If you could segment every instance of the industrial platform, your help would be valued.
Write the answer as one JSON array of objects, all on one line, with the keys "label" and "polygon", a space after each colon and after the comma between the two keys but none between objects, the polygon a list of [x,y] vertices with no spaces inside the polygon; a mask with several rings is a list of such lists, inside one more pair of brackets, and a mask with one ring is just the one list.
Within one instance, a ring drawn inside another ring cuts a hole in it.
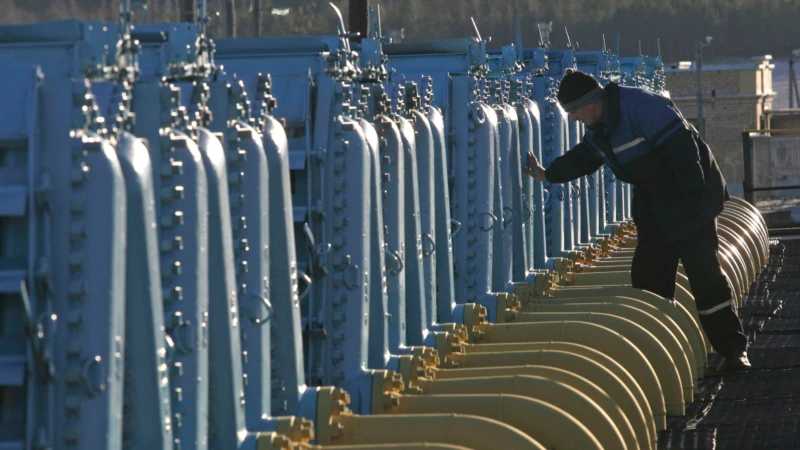
[{"label": "industrial platform", "polygon": [[752,285],[739,313],[749,338],[749,358],[754,368],[745,373],[727,374],[719,372],[722,361],[715,353],[710,356],[709,365],[712,370],[701,382],[702,392],[687,408],[687,416],[669,418],[668,429],[659,433],[659,447],[674,449],[794,449],[800,445],[800,327],[800,240],[797,236],[771,240],[769,264]]}]

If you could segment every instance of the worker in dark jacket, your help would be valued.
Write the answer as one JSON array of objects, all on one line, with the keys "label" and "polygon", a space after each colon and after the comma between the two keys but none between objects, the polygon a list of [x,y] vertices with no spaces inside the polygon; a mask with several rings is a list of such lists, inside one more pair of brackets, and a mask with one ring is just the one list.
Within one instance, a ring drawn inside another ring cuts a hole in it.
[{"label": "worker in dark jacket", "polygon": [[725,360],[725,367],[730,370],[748,369],[747,340],[736,312],[731,286],[719,263],[716,220],[729,196],[725,182],[710,149],[669,99],[640,88],[623,87],[611,82],[604,88],[591,76],[578,71],[568,71],[560,84],[557,99],[572,119],[582,121],[587,127],[581,143],[553,161],[547,169],[543,168],[532,153],[528,153],[528,166],[523,170],[537,180],[564,183],[595,172],[606,163],[618,179],[633,185],[632,215],[637,227],[638,240],[631,271],[633,286],[656,293],[666,298],[674,298],[676,276],[679,260],[683,263],[696,301],[702,325],[712,345]]}]

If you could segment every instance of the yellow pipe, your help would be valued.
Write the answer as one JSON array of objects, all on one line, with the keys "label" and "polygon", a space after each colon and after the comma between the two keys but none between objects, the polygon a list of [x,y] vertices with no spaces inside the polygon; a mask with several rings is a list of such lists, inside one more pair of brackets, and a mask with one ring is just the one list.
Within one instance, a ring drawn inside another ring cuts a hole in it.
[{"label": "yellow pipe", "polygon": [[767,227],[765,221],[763,217],[757,209],[752,205],[742,199],[736,198],[731,198],[731,200],[726,203],[731,203],[731,207],[738,208],[744,212],[748,212],[751,217],[760,225],[760,229],[763,230],[765,247],[768,251],[768,236]]},{"label": "yellow pipe", "polygon": [[[665,301],[655,294],[636,289],[639,299],[627,296],[618,295],[614,296],[610,295],[594,297],[548,298],[532,298],[521,312],[530,311],[536,305],[563,305],[607,302],[629,306],[648,313],[660,320],[672,331],[676,338],[680,340],[683,346],[689,346],[691,353],[687,352],[693,356],[698,377],[704,376],[707,362],[705,347],[702,336],[697,326],[685,310],[683,313],[677,303]],[[647,297],[643,293],[655,297],[654,305],[642,299]],[[630,290],[635,288],[620,288]],[[655,306],[659,304],[662,308]]]},{"label": "yellow pipe", "polygon": [[719,216],[719,226],[730,229],[732,233],[740,237],[741,238],[753,257],[752,261],[756,269],[755,268],[756,275],[760,270],[760,266],[763,259],[763,249],[752,231],[744,224],[728,216]]},{"label": "yellow pipe", "polygon": [[[560,341],[581,344],[595,349],[619,361],[638,361],[635,365],[626,366],[645,392],[657,392],[662,395],[669,414],[683,415],[684,407],[682,387],[673,363],[667,358],[661,359],[655,363],[661,373],[655,371],[651,359],[645,356],[637,346],[618,332],[603,326],[583,321],[562,321],[556,322],[505,324],[474,327],[484,329],[484,337],[481,343],[508,343],[538,341]],[[668,356],[665,351],[661,354]]]},{"label": "yellow pipe", "polygon": [[[746,243],[748,239],[754,241],[750,252],[754,258],[753,262],[756,267],[756,274],[760,273],[766,265],[765,261],[768,259],[768,245],[765,249],[761,241],[762,237],[754,234],[746,234],[742,237]],[[739,236],[735,223],[721,220],[720,223],[720,228],[724,227],[730,229],[734,235]]]},{"label": "yellow pipe", "polygon": [[[714,352],[708,342],[708,338],[700,325],[698,310],[694,298],[688,289],[676,282],[675,298],[674,300],[686,309],[690,314],[694,321],[698,326],[702,334],[708,353]],[[599,295],[607,289],[624,288],[637,289],[627,284],[628,285],[606,286],[563,286],[557,285],[553,287],[547,292],[555,297],[563,297],[565,293],[581,291],[580,296],[588,296],[595,292]],[[647,291],[641,290],[641,292],[649,292]],[[724,265],[721,257],[721,263]]]},{"label": "yellow pipe", "polygon": [[295,416],[285,416],[281,417],[277,417],[277,423],[275,431],[279,434],[287,437],[294,442],[310,442],[313,438],[313,432],[314,426],[313,422],[304,418]]},{"label": "yellow pipe", "polygon": [[317,443],[324,445],[367,445],[395,443],[438,442],[471,448],[477,450],[512,449],[546,449],[541,444],[523,432],[511,426],[493,419],[471,415],[451,414],[426,414],[404,415],[376,414],[367,416],[355,415],[346,407],[350,400],[349,395],[339,388],[323,387],[317,391],[317,417],[315,422],[317,427]]},{"label": "yellow pipe", "polygon": [[[635,434],[628,420],[619,421],[609,415],[604,408],[587,395],[564,383],[544,377],[525,375],[448,380],[421,380],[415,384],[427,395],[484,394],[512,394],[536,399],[554,405],[573,417],[593,434],[604,448],[626,448],[635,449],[637,446]],[[542,443],[547,445],[546,439],[538,439]]]},{"label": "yellow pipe", "polygon": [[586,357],[565,352],[560,352],[554,358],[552,353],[549,359],[551,364],[558,364],[559,367],[543,365],[507,366],[499,367],[451,369],[434,369],[435,380],[419,380],[420,386],[425,386],[429,383],[475,378],[516,375],[529,375],[545,377],[569,385],[590,397],[599,405],[608,405],[606,412],[612,417],[620,417],[619,421],[628,421],[635,431],[641,449],[656,447],[656,425],[645,397],[638,385],[633,382],[639,396],[634,395],[625,383],[604,366]]},{"label": "yellow pipe", "polygon": [[441,414],[353,415],[342,415],[335,419],[336,430],[328,439],[329,443],[344,445],[360,444],[365,445],[425,441],[449,443],[477,450],[516,449],[546,450],[544,446],[520,430],[503,422],[481,416],[450,413]]},{"label": "yellow pipe", "polygon": [[[624,285],[630,285],[632,284],[630,267],[624,270],[613,272],[581,273],[568,273],[565,275],[563,285],[568,286],[601,286]],[[676,276],[676,283],[688,289],[690,285],[688,279],[683,275],[679,273]]]},{"label": "yellow pipe", "polygon": [[[603,353],[590,348],[578,349],[557,345],[569,343],[555,342],[541,342],[543,349],[528,351],[510,351],[499,353],[481,353],[455,354],[451,355],[461,368],[498,367],[512,365],[548,365],[558,367],[563,363],[565,358],[585,358],[602,366],[601,361],[605,361],[607,369],[626,385],[633,394],[642,393],[642,397],[637,397],[637,401],[643,401],[641,405],[647,405],[649,412],[660,429],[666,426],[665,414],[667,412],[663,393],[651,367],[641,369],[638,364],[633,364],[629,361],[624,361],[624,368],[616,361]],[[648,368],[652,372],[648,374],[652,379],[636,378],[639,373],[646,372]]]},{"label": "yellow pipe", "polygon": [[[390,414],[407,414],[452,413],[471,414],[500,421],[520,430],[528,435],[547,448],[559,448],[604,449],[603,445],[588,427],[559,407],[541,400],[517,395],[501,394],[468,394],[466,395],[404,395],[399,398],[399,404],[390,408]],[[620,438],[611,446],[605,448],[619,448],[625,444]]]},{"label": "yellow pipe", "polygon": [[389,444],[346,445],[342,445],[322,446],[305,444],[295,447],[295,450],[383,450],[471,450],[469,447],[438,443],[420,442],[415,443]]},{"label": "yellow pipe", "polygon": [[293,442],[287,437],[278,433],[272,432],[259,432],[256,438],[256,450],[291,450],[295,448],[296,442]]},{"label": "yellow pipe", "polygon": [[499,368],[505,365],[528,364],[551,366],[571,370],[594,381],[601,382],[593,374],[580,372],[588,365],[599,365],[612,374],[614,379],[623,384],[644,413],[658,423],[659,430],[666,426],[665,416],[666,412],[663,394],[660,390],[645,390],[631,373],[638,373],[631,361],[618,362],[607,355],[587,346],[566,342],[532,342],[525,343],[491,344],[469,345],[467,356],[461,355],[457,357],[465,369],[492,367]]},{"label": "yellow pipe", "polygon": [[728,213],[732,216],[737,215],[741,220],[751,224],[757,235],[766,256],[766,257],[763,263],[766,264],[767,262],[769,251],[769,232],[763,217],[759,214],[753,214],[743,209],[736,207],[729,209]]},{"label": "yellow pipe", "polygon": [[632,255],[623,257],[619,256],[598,258],[592,262],[592,265],[596,265],[601,266],[605,265],[608,266],[621,265],[625,265],[630,266],[633,257]]},{"label": "yellow pipe", "polygon": [[613,272],[618,272],[623,271],[630,270],[631,266],[630,263],[626,265],[588,265],[580,267],[580,270],[576,269],[576,272],[581,273],[590,273]]},{"label": "yellow pipe", "polygon": [[555,298],[563,298],[586,297],[595,295],[600,296],[606,295],[613,296],[617,295],[640,299],[644,300],[665,312],[670,312],[669,306],[675,305],[683,315],[689,317],[696,335],[702,340],[706,353],[710,352],[710,346],[700,324],[698,312],[694,299],[686,289],[678,285],[676,287],[674,303],[652,292],[634,288],[628,284],[621,286],[564,287],[555,286],[547,292]]},{"label": "yellow pipe", "polygon": [[[525,322],[516,325],[536,325],[542,323],[557,322],[579,322],[590,323],[608,328],[631,342],[647,358],[659,379],[667,406],[668,412],[682,410],[685,406],[684,402],[691,402],[693,398],[693,388],[692,375],[687,362],[680,364],[675,361],[686,361],[685,354],[678,348],[679,354],[672,354],[654,334],[640,325],[630,320],[610,314],[587,312],[547,312],[543,313],[525,313]],[[602,351],[610,355],[606,349],[601,350],[597,344],[583,344]]]},{"label": "yellow pipe", "polygon": [[630,268],[629,270],[614,272],[592,273],[567,273],[562,279],[562,284],[568,286],[585,286],[608,285],[631,284]]},{"label": "yellow pipe", "polygon": [[[724,238],[731,250],[735,252],[741,263],[740,267],[744,275],[743,280],[743,292],[746,293],[751,282],[755,280],[756,274],[758,271],[756,264],[755,257],[749,249],[741,244],[740,237],[725,227],[720,227],[723,233],[731,233],[729,238]],[[719,235],[722,240],[724,235]]]},{"label": "yellow pipe", "polygon": [[752,260],[751,255],[744,249],[737,245],[736,238],[731,232],[723,227],[719,227],[719,242],[720,248],[724,248],[730,255],[734,257],[737,267],[741,289],[745,292],[750,279],[750,270],[746,261],[748,259]]},{"label": "yellow pipe", "polygon": [[719,224],[736,224],[740,227],[745,230],[747,234],[753,242],[759,256],[759,266],[762,267],[767,262],[768,254],[768,240],[763,239],[768,236],[763,232],[755,220],[748,214],[735,208],[724,211],[719,218]]},{"label": "yellow pipe", "polygon": [[[718,253],[720,265],[730,280],[733,293],[737,305],[741,304],[742,295],[743,295],[741,284],[741,274],[735,257],[727,248],[725,241],[720,238],[720,248]],[[692,292],[688,288],[687,291]]]},{"label": "yellow pipe", "polygon": [[737,207],[726,208],[720,216],[721,218],[728,219],[740,224],[747,229],[762,251],[768,251],[768,230],[762,227],[762,225],[758,218],[754,217],[751,213]]},{"label": "yellow pipe", "polygon": [[632,258],[634,256],[635,252],[635,248],[614,248],[616,249],[612,249],[609,253],[609,256],[614,257],[628,257]]},{"label": "yellow pipe", "polygon": [[[547,313],[574,313],[589,312],[610,314],[632,321],[652,334],[665,348],[669,353],[679,370],[685,391],[695,386],[698,378],[698,367],[691,346],[685,336],[675,324],[667,317],[657,311],[653,311],[661,317],[659,319],[649,313],[633,307],[615,302],[607,298],[602,302],[559,304],[545,303],[528,307],[527,312],[518,315],[518,322],[527,322],[528,314]],[[693,397],[685,398],[685,402],[691,402]],[[671,322],[672,328],[667,326],[666,321]],[[688,380],[684,377],[688,370]]]}]

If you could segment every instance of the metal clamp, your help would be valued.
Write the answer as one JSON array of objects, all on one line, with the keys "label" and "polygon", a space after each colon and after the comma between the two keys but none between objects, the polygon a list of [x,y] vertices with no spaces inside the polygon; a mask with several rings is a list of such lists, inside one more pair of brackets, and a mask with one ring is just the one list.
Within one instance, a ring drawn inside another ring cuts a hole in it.
[{"label": "metal clamp", "polygon": [[249,294],[248,297],[253,298],[260,300],[263,305],[266,309],[266,315],[262,317],[259,313],[259,308],[258,304],[253,305],[252,313],[250,318],[253,323],[258,326],[262,326],[271,320],[273,313],[273,309],[271,304],[269,300],[264,296],[253,294]]},{"label": "metal clamp", "polygon": [[303,224],[303,230],[307,240],[307,246],[309,254],[311,258],[311,266],[310,264],[312,275],[316,276],[318,272],[323,275],[327,275],[327,270],[324,265],[323,260],[324,256],[330,252],[332,248],[331,243],[324,243],[316,245],[314,237],[308,222]]},{"label": "metal clamp", "polygon": [[193,331],[190,322],[181,320],[173,329],[171,335],[172,335],[176,350],[181,354],[189,354],[194,350],[194,346],[192,333]]},{"label": "metal clamp", "polygon": [[174,341],[168,333],[164,333],[164,337],[165,345],[164,344],[165,352],[165,361],[170,364],[173,362],[176,348]]},{"label": "metal clamp", "polygon": [[[57,316],[54,314],[49,314],[43,313],[35,323],[33,319],[31,305],[25,280],[20,281],[20,295],[25,313],[24,322],[24,330],[29,342],[30,350],[38,370],[46,382],[55,379],[55,366],[44,346],[44,342],[54,335],[57,324]],[[44,321],[49,318],[53,326],[47,328]]]},{"label": "metal clamp", "polygon": [[479,227],[481,231],[487,232],[492,230],[494,226],[497,221],[497,217],[493,214],[490,212],[484,212],[479,215],[479,217],[489,217],[490,221],[489,221],[488,225]]},{"label": "metal clamp", "polygon": [[[451,234],[451,239],[455,237],[459,232],[460,231],[462,226],[461,222],[458,221],[454,219],[450,220],[451,229],[450,236]],[[452,228],[455,227],[455,229]]]},{"label": "metal clamp", "polygon": [[[428,257],[435,253],[436,247],[435,241],[431,235],[427,233],[422,235],[422,253],[424,257]],[[426,242],[429,246],[426,250]]]},{"label": "metal clamp", "polygon": [[549,190],[547,189],[543,189],[544,199],[543,203],[545,204],[549,203],[551,195]]},{"label": "metal clamp", "polygon": [[535,205],[532,205],[527,196],[523,195],[522,198],[522,218],[523,222],[528,221],[532,216],[535,210]]},{"label": "metal clamp", "polygon": [[502,226],[504,229],[506,228],[513,223],[514,216],[514,212],[512,208],[508,207],[504,207],[503,209],[503,213]]},{"label": "metal clamp", "polygon": [[397,251],[391,251],[385,248],[385,255],[393,260],[393,265],[390,266],[387,261],[387,272],[394,276],[397,276],[403,270],[404,266],[402,259]]},{"label": "metal clamp", "polygon": [[[304,281],[306,285],[305,289],[301,292],[298,293],[298,300],[303,300],[310,292],[311,286],[313,282],[312,278],[303,271],[298,270],[297,275],[298,273],[298,281]],[[298,290],[299,292],[299,287]]]},{"label": "metal clamp", "polygon": [[[361,285],[361,278],[358,265],[350,264],[342,270],[341,274],[343,283],[349,290],[354,291],[358,289]],[[351,274],[356,274],[352,277]]]},{"label": "metal clamp", "polygon": [[105,391],[106,386],[103,382],[103,376],[102,372],[103,368],[102,363],[102,358],[98,355],[93,358],[86,360],[83,365],[81,371],[82,380],[90,397],[96,397]]},{"label": "metal clamp", "polygon": [[581,189],[580,185],[575,186],[574,188],[570,182],[570,189],[571,191],[575,190],[574,191],[571,196],[572,199],[576,199],[580,198],[581,193]]}]

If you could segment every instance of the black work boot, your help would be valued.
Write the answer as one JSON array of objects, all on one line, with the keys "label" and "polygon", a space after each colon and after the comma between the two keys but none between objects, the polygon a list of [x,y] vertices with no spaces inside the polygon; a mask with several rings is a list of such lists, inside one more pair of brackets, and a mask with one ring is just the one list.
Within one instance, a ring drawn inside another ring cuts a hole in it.
[{"label": "black work boot", "polygon": [[725,360],[722,369],[726,372],[736,372],[745,371],[751,368],[751,364],[748,359],[746,351],[740,355],[735,357],[725,358]]}]

